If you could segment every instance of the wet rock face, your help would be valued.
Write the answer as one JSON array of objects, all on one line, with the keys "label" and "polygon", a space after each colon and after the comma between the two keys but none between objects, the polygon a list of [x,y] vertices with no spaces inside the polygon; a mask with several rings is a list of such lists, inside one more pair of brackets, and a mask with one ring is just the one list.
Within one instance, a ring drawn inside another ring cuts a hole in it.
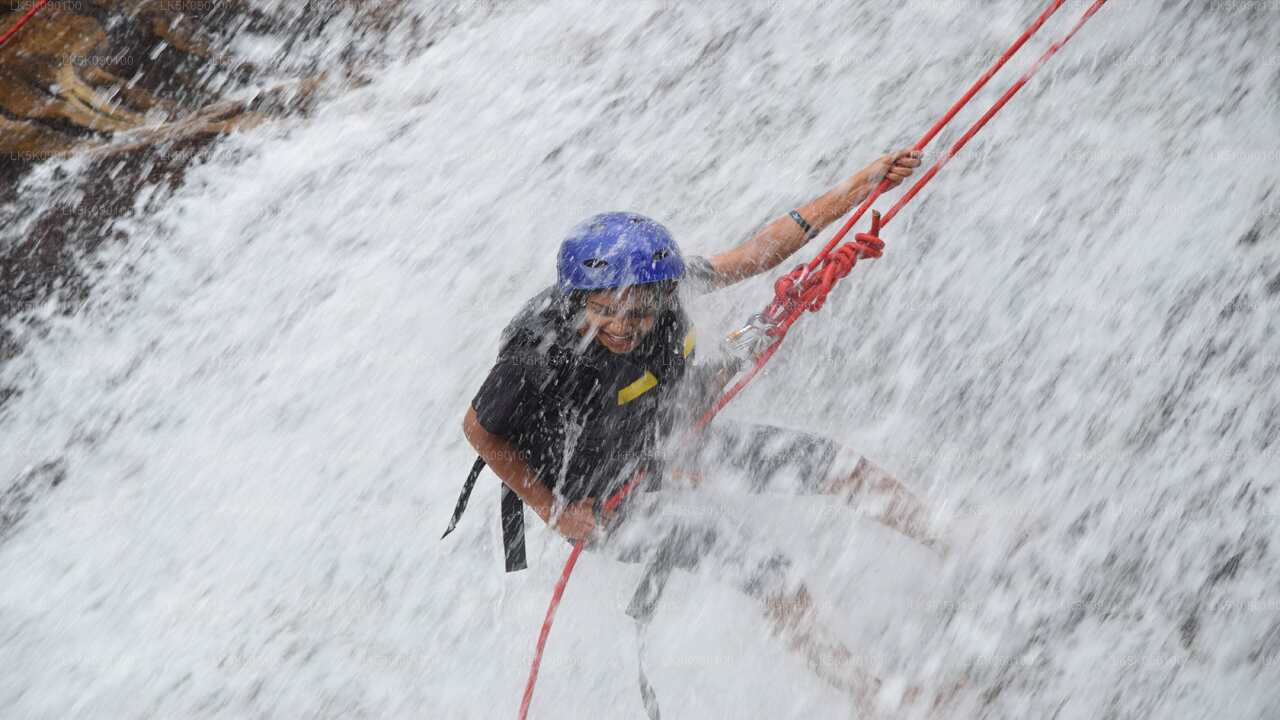
[{"label": "wet rock face", "polygon": [[[320,79],[304,78],[238,100],[258,69],[224,49],[238,32],[304,35],[333,15],[333,7],[315,7],[293,18],[268,15],[239,0],[55,0],[42,7],[0,50],[0,226],[26,228],[20,235],[0,239],[0,322],[57,293],[71,306],[84,292],[74,261],[113,236],[112,222],[130,209],[139,190],[151,184],[171,188],[182,182],[183,171],[218,134],[303,108]],[[89,164],[72,178],[57,171],[41,192],[20,192],[21,181],[36,163],[57,156],[87,156]],[[32,8],[32,0],[0,0],[0,33],[9,29]],[[9,333],[0,329],[0,363],[17,351]]]},{"label": "wet rock face", "polygon": [[[206,38],[235,19],[238,3],[194,3],[182,13],[177,4],[115,0],[85,0],[47,3],[0,50],[0,190],[1,216],[7,226],[30,222],[28,230],[0,250],[0,319],[8,318],[75,280],[72,259],[109,236],[109,219],[126,208],[142,176],[178,178],[203,133],[188,133],[188,141],[157,150],[153,139],[118,148],[93,162],[75,188],[58,188],[59,200],[46,205],[18,200],[17,183],[33,164],[50,156],[106,151],[116,134],[134,130],[146,123],[158,128],[198,113],[237,77],[236,68],[219,68]],[[8,30],[32,7],[30,1],[0,1],[0,26]],[[0,334],[0,360],[16,351],[6,334]]]},{"label": "wet rock face", "polygon": [[[28,230],[0,255],[0,320],[6,319],[41,302],[57,291],[68,311],[82,299],[87,289],[79,272],[78,260],[115,236],[113,221],[131,208],[138,189],[152,183],[172,188],[182,181],[183,169],[200,153],[210,135],[186,139],[163,147],[149,146],[95,159],[73,184],[73,190],[53,203],[36,209],[22,202],[0,209],[0,223],[30,222]],[[0,363],[8,359],[19,350],[8,332],[0,327]],[[0,405],[4,399],[4,390],[0,387]]]},{"label": "wet rock face", "polygon": [[[455,0],[422,11],[397,0],[50,0],[0,48],[0,364],[18,350],[4,322],[50,297],[58,297],[67,311],[74,309],[87,291],[78,264],[104,242],[123,235],[113,227],[117,219],[131,211],[141,189],[155,186],[147,201],[154,206],[183,181],[184,172],[218,136],[290,114],[307,112],[320,88],[364,83],[387,57],[387,36],[396,33],[400,50],[412,54],[427,49],[476,10],[496,14],[505,6],[497,0]],[[274,50],[261,68],[231,49],[246,37],[267,38]],[[33,8],[35,0],[0,0],[0,34],[10,29]],[[23,183],[39,163],[60,156],[86,159],[73,171],[46,169],[39,184]],[[0,406],[8,392],[0,386]]]},{"label": "wet rock face", "polygon": [[[305,3],[231,0],[53,0],[42,7],[0,50],[0,190],[6,190],[32,163],[48,157],[78,152],[119,153],[143,145],[196,135],[214,135],[284,110],[297,109],[317,85],[321,74],[315,63],[299,62],[293,47],[321,34],[336,18],[356,28],[367,43],[349,42],[335,48],[342,74],[349,76],[374,61],[379,39],[401,22],[421,30],[399,0],[309,0]],[[274,63],[287,58],[292,59],[297,81],[262,92],[253,101],[227,102],[227,98],[261,78],[258,66],[231,51],[232,40],[243,33],[270,37],[281,45],[269,68],[274,79],[290,73]],[[34,6],[34,0],[0,0],[0,34],[13,26]],[[430,38],[432,32],[414,32]]]},{"label": "wet rock face", "polygon": [[[404,49],[421,51],[462,20],[458,7],[434,7],[425,19],[408,11],[401,0],[118,0],[51,0],[0,48],[0,364],[19,351],[5,321],[53,297],[65,312],[74,312],[88,289],[79,269],[95,249],[124,235],[115,222],[133,209],[140,190],[154,187],[147,204],[155,206],[183,181],[184,173],[220,135],[308,109],[321,85],[358,83],[385,58],[385,36],[399,26]],[[245,35],[269,39],[274,50],[262,69],[232,49]],[[32,8],[35,0],[0,0],[0,34],[10,29]],[[58,157],[84,158],[74,170],[43,168],[38,183],[23,182],[41,162]],[[0,407],[12,390],[0,385]],[[340,24],[349,32],[325,34]]]},{"label": "wet rock face", "polygon": [[[46,4],[0,51],[0,153],[4,153],[0,173],[9,176],[34,160],[104,143],[115,133],[178,120],[215,101],[221,94],[246,80],[252,70],[215,50],[221,39],[262,17],[256,17],[238,0],[226,2],[158,2],[151,0],[75,0]],[[0,26],[11,27],[33,4],[28,0],[0,0]]]}]

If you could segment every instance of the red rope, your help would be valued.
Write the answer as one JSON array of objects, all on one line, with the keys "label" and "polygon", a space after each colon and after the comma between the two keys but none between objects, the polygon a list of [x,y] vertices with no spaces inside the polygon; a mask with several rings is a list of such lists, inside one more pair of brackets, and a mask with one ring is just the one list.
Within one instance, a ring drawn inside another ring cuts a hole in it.
[{"label": "red rope", "polygon": [[[771,332],[776,338],[740,380],[718,399],[695,425],[694,432],[700,431],[753,379],[777,351],[791,326],[806,311],[819,311],[835,283],[849,274],[860,257],[879,257],[884,245],[878,234],[881,227],[889,222],[1026,83],[1033,74],[1066,43],[1107,0],[1095,0],[1069,33],[1056,42],[1014,84],[883,217],[873,211],[871,232],[856,234],[854,241],[836,247],[867,210],[889,187],[886,179],[864,200],[851,217],[810,263],[799,266],[775,282],[775,298],[765,310],[765,317],[776,324]],[[1055,0],[917,143],[912,149],[923,150],[934,138],[1066,0]],[[553,620],[574,567],[584,546],[580,540],[573,548],[555,588],[537,643],[529,677],[520,708],[519,719],[526,720],[542,658]],[[634,478],[605,503],[606,510],[615,509],[640,481]]]},{"label": "red rope", "polygon": [[574,546],[554,589],[550,604],[543,622],[535,650],[535,654],[520,706],[519,717],[522,720],[526,718],[535,687],[541,660],[554,618],[573,569],[583,549],[583,542],[578,542]]},{"label": "red rope", "polygon": [[[983,74],[920,139],[911,149],[921,152],[955,116],[1022,47],[1063,4],[1066,0],[1054,0],[1023,33]],[[869,207],[888,189],[889,181],[882,181],[875,191],[864,200],[846,223],[828,242],[809,265],[809,272],[813,271],[825,255],[830,252],[861,218]]]},{"label": "red rope", "polygon": [[883,223],[887,224],[959,151],[974,136],[987,124],[1028,81],[1053,55],[1057,53],[1100,8],[1108,0],[1095,0],[1068,33],[1052,45],[1048,49],[999,99],[915,184],[884,216]]},{"label": "red rope", "polygon": [[[554,618],[573,569],[584,547],[584,543],[580,540],[574,546],[554,590],[540,633],[526,686],[519,711],[519,720],[526,720],[545,647]],[[605,512],[613,512],[642,478],[637,478],[626,485],[608,500],[604,505]]]},{"label": "red rope", "polygon": [[[821,308],[833,284],[849,273],[858,258],[858,253],[852,252],[832,257],[834,247],[856,223],[864,212],[887,188],[887,182],[883,180],[877,190],[865,200],[840,230],[809,264],[798,266],[775,283],[775,297],[763,314],[774,326],[771,332],[775,337],[773,344],[759,357],[755,363],[698,421],[696,428],[702,429],[744,388],[750,383],[774,354],[792,325],[806,310],[815,311]],[[1026,83],[1039,68],[1073,37],[1089,18],[1093,16],[1107,0],[1095,0],[1068,33],[1052,45],[1004,94],[880,220],[873,217],[872,232],[855,235],[855,242],[845,245],[855,247],[877,233],[880,227],[889,222],[941,169]],[[912,149],[921,150],[956,113],[1042,24],[1062,4],[1062,0],[1056,0],[999,60]]]},{"label": "red rope", "polygon": [[23,17],[17,21],[18,22],[0,37],[0,46],[2,46],[12,37],[18,33],[20,29],[38,13],[50,0],[37,0]]}]

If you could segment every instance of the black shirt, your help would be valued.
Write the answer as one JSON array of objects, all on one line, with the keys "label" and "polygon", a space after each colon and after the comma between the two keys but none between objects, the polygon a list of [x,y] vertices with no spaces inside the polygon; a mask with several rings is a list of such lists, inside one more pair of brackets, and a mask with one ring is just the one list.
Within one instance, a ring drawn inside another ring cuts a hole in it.
[{"label": "black shirt", "polygon": [[[576,331],[576,321],[556,288],[550,288],[529,301],[505,331],[498,359],[472,403],[479,423],[486,431],[510,441],[542,482],[571,502],[590,497],[604,498],[623,485],[642,464],[652,463],[657,442],[672,429],[675,392],[685,378],[686,364],[692,358],[694,338],[686,316],[679,306],[659,314],[654,328],[630,354],[614,354],[594,340],[584,341]],[[702,258],[689,258],[686,279],[697,290],[710,289],[711,266]]]}]

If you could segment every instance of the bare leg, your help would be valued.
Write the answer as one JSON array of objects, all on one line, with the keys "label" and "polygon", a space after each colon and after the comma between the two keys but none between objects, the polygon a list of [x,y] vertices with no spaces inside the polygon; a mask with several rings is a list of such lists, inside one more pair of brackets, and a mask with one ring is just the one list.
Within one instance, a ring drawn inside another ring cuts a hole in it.
[{"label": "bare leg", "polygon": [[939,552],[945,552],[943,544],[930,533],[926,506],[890,474],[855,451],[821,435],[765,425],[727,422],[708,431],[699,445],[683,447],[667,470],[676,479],[696,486],[705,471],[741,473],[749,492],[817,493],[841,496],[871,518]]},{"label": "bare leg", "polygon": [[[926,507],[907,487],[864,457],[860,458],[854,469],[846,475],[836,475],[818,488],[818,493],[843,496],[851,505],[864,507],[874,519],[892,529],[944,555],[949,551],[943,542],[929,533]],[[671,478],[694,485],[701,484],[703,473],[673,468],[667,472]]]},{"label": "bare leg", "polygon": [[[691,570],[708,561],[713,574],[761,603],[774,637],[782,639],[788,649],[802,659],[810,671],[823,682],[847,696],[863,715],[872,716],[882,684],[868,658],[856,656],[820,618],[813,600],[804,583],[793,574],[792,563],[785,555],[760,543],[735,516],[710,512],[698,518],[689,512],[656,517],[649,533],[618,537],[624,542],[635,542],[646,555],[647,566],[626,612],[642,624],[649,621],[671,573],[677,568]],[[916,702],[920,692],[913,687],[905,692],[904,702]],[[631,552],[623,546],[612,548],[622,557]],[[663,510],[670,512],[671,506],[664,503]]]},{"label": "bare leg", "polygon": [[885,471],[863,457],[848,475],[835,477],[822,488],[823,493],[843,496],[852,504],[866,507],[873,517],[883,524],[933,549],[944,552],[945,548],[938,539],[929,534],[926,510],[922,502],[902,484]]},{"label": "bare leg", "polygon": [[[858,709],[868,716],[876,716],[875,701],[883,682],[873,674],[860,666],[859,660],[839,640],[826,638],[818,624],[811,597],[803,586],[794,593],[780,593],[766,597],[766,615],[771,623],[775,634],[787,640],[789,649],[802,655],[810,669],[823,681],[850,696]],[[950,714],[941,714],[945,707],[966,684],[963,678],[945,686],[932,696],[928,710],[932,717],[950,717]],[[903,706],[910,706],[925,699],[925,692],[922,687],[912,686],[906,689],[901,700]]]},{"label": "bare leg", "polygon": [[880,680],[860,667],[854,655],[839,641],[819,627],[811,596],[802,585],[795,593],[777,593],[765,598],[766,614],[775,634],[785,640],[790,650],[802,656],[810,670],[826,683],[850,696],[860,710],[870,713],[881,684]]}]

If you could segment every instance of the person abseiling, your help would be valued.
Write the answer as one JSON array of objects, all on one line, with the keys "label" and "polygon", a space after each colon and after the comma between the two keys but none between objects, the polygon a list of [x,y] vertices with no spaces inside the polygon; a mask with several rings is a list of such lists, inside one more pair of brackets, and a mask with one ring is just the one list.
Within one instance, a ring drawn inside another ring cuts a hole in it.
[{"label": "person abseiling", "polygon": [[[648,614],[672,568],[691,568],[711,559],[715,571],[767,606],[766,615],[821,676],[864,700],[879,682],[848,666],[851,653],[815,630],[811,600],[803,584],[792,578],[788,559],[763,547],[722,513],[688,512],[662,499],[720,466],[745,475],[746,491],[783,490],[844,495],[853,502],[872,500],[879,521],[919,541],[929,544],[922,505],[892,477],[859,455],[851,455],[827,438],[770,427],[715,421],[699,439],[697,452],[673,451],[665,441],[687,428],[762,343],[719,362],[694,365],[696,338],[682,303],[687,295],[722,288],[774,268],[862,200],[885,178],[896,187],[920,165],[920,153],[904,150],[884,156],[808,204],[772,221],[750,240],[710,258],[684,256],[669,231],[655,220],[633,212],[610,212],[591,217],[574,228],[559,248],[558,282],[529,301],[503,332],[498,358],[465,414],[462,430],[479,455],[448,530],[454,529],[476,478],[486,463],[503,482],[502,514],[508,571],[524,568],[523,504],[563,536],[622,561],[647,562],[650,569],[633,603],[632,615]],[[601,511],[602,502],[639,473],[648,480],[615,517]]]}]

